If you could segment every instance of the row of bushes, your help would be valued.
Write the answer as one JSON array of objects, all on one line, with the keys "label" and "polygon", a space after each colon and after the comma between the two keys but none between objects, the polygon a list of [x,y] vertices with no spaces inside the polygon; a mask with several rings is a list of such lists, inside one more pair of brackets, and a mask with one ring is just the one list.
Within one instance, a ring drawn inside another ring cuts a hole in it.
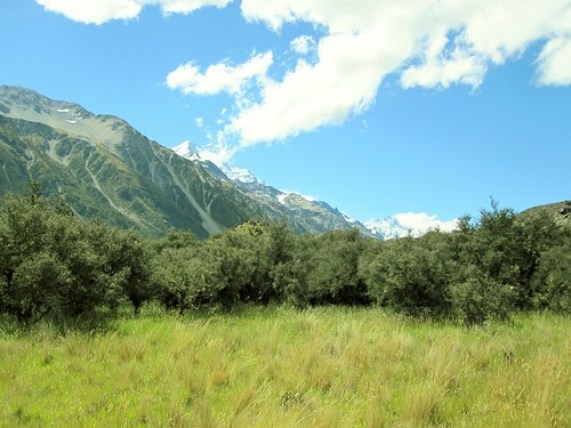
[{"label": "row of bushes", "polygon": [[39,195],[38,187],[33,185],[26,197],[8,196],[0,204],[0,312],[16,317],[23,323],[34,323],[46,317],[59,322],[104,308],[114,310],[127,303],[137,311],[145,301],[156,300],[167,308],[181,312],[201,306],[231,307],[242,302],[262,304],[283,303],[302,308],[312,305],[377,305],[403,314],[440,319],[459,319],[468,324],[480,324],[489,318],[507,318],[513,310],[546,309],[571,314],[571,240],[568,233],[558,228],[547,215],[517,217],[512,210],[499,208],[494,204],[477,219],[462,218],[458,232],[450,233],[432,232],[420,238],[406,238],[384,242],[364,238],[356,231],[334,231],[319,235],[294,235],[282,224],[247,223],[204,241],[196,240],[190,233],[172,232],[162,240],[146,241],[133,234],[96,223],[83,222],[63,203],[50,204]]}]

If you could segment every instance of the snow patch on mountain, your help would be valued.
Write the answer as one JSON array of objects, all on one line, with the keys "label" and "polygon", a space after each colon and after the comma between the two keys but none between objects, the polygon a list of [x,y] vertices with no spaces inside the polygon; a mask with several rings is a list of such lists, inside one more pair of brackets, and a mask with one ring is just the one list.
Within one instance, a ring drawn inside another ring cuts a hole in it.
[{"label": "snow patch on mountain", "polygon": [[357,220],[349,216],[349,215],[342,211],[340,211],[343,217],[348,223],[353,224],[357,222]]},{"label": "snow patch on mountain", "polygon": [[394,239],[407,236],[421,236],[432,230],[440,230],[444,232],[449,232],[455,230],[459,224],[457,219],[446,221],[440,220],[436,216],[423,213],[401,213],[381,219],[374,219],[364,223],[337,209],[331,207],[325,203],[319,201],[314,197],[296,191],[275,189],[258,178],[248,170],[218,162],[210,157],[211,150],[210,146],[198,146],[186,141],[171,149],[179,155],[196,162],[216,168],[221,175],[236,183],[241,189],[258,198],[274,201],[293,212],[321,212],[334,217],[347,227],[356,227],[363,231],[368,232],[379,239]]},{"label": "snow patch on mountain", "polygon": [[300,192],[293,190],[278,190],[282,193],[288,196],[290,195],[294,195],[305,200],[305,201],[312,202],[318,202],[317,198],[314,197],[310,195],[304,194]]},{"label": "snow patch on mountain", "polygon": [[259,184],[263,185],[265,183],[252,174],[249,170],[236,167],[223,166],[222,169],[227,176],[234,181],[237,181],[246,184]]},{"label": "snow patch on mountain", "polygon": [[199,158],[197,147],[190,142],[188,141],[184,141],[184,142],[172,148],[172,150],[180,156],[182,157],[189,158],[192,156],[196,156]]},{"label": "snow patch on mountain", "polygon": [[185,141],[179,145],[172,148],[172,150],[180,156],[188,159],[194,162],[198,162],[205,163],[206,161],[200,154],[200,148],[188,141]]}]

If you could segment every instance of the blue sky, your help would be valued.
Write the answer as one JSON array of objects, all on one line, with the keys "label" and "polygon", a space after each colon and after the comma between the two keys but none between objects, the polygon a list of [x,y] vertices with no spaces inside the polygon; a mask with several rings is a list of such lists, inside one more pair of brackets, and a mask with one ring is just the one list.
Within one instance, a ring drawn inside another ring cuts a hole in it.
[{"label": "blue sky", "polygon": [[119,115],[149,137],[170,148],[186,140],[202,146],[217,160],[248,169],[273,187],[315,196],[363,221],[404,212],[424,212],[446,220],[477,211],[493,196],[501,205],[520,210],[536,205],[570,199],[571,129],[571,1],[567,0],[433,0],[364,0],[349,2],[326,0],[4,0],[0,13],[0,36],[2,43],[0,83],[31,88],[52,98],[74,101],[94,112]]}]

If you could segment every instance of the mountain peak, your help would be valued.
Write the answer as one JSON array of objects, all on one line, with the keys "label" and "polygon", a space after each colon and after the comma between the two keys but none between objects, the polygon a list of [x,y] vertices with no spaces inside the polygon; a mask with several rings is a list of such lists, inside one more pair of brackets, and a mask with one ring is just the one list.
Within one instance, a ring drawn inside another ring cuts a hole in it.
[{"label": "mountain peak", "polygon": [[265,183],[250,172],[249,170],[241,168],[235,167],[223,167],[222,169],[227,176],[232,180],[245,184],[253,184],[264,185]]},{"label": "mountain peak", "polygon": [[180,156],[188,159],[192,161],[203,161],[198,152],[197,146],[187,140],[182,143],[172,148],[173,151]]},{"label": "mountain peak", "polygon": [[439,220],[435,215],[429,215],[425,213],[419,213],[409,212],[407,213],[401,213],[394,216],[371,220],[365,223],[365,226],[372,232],[383,236],[387,239],[391,239],[403,237],[411,235],[416,237],[421,236],[431,231],[438,230],[445,232],[450,232],[457,229],[458,225],[457,219],[446,221]]},{"label": "mountain peak", "polygon": [[53,100],[32,90],[15,86],[0,86],[0,105],[3,106],[1,111],[7,115],[19,118],[26,119],[24,116],[30,117],[35,116],[36,118],[45,115],[61,115],[64,119],[70,121],[78,121],[95,115],[77,104],[64,101]]},{"label": "mountain peak", "polygon": [[123,140],[124,136],[130,131],[136,131],[125,121],[115,116],[107,115],[97,115],[87,110],[78,104],[65,101],[59,101],[51,99],[32,90],[11,86],[0,86],[0,114],[13,119],[42,124],[72,136],[79,137],[92,141],[96,141],[115,152],[115,145]]}]

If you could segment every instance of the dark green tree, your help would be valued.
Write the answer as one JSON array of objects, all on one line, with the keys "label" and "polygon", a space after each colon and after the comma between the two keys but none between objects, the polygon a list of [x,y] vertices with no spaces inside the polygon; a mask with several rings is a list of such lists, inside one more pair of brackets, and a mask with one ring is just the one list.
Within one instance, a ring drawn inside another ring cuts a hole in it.
[{"label": "dark green tree", "polygon": [[308,290],[311,304],[344,304],[351,305],[368,303],[368,299],[366,287],[358,274],[359,259],[363,250],[363,239],[356,229],[345,231],[338,230],[325,233],[315,238],[315,248],[310,262],[312,266],[308,273],[307,280]]},{"label": "dark green tree", "polygon": [[360,271],[368,286],[368,293],[374,303],[408,315],[435,317],[447,317],[450,312],[450,300],[449,289],[453,276],[455,265],[450,258],[450,254],[447,235],[440,232],[434,232],[422,238],[416,238],[408,237],[386,242],[379,253],[368,260],[364,259],[360,267]]}]

